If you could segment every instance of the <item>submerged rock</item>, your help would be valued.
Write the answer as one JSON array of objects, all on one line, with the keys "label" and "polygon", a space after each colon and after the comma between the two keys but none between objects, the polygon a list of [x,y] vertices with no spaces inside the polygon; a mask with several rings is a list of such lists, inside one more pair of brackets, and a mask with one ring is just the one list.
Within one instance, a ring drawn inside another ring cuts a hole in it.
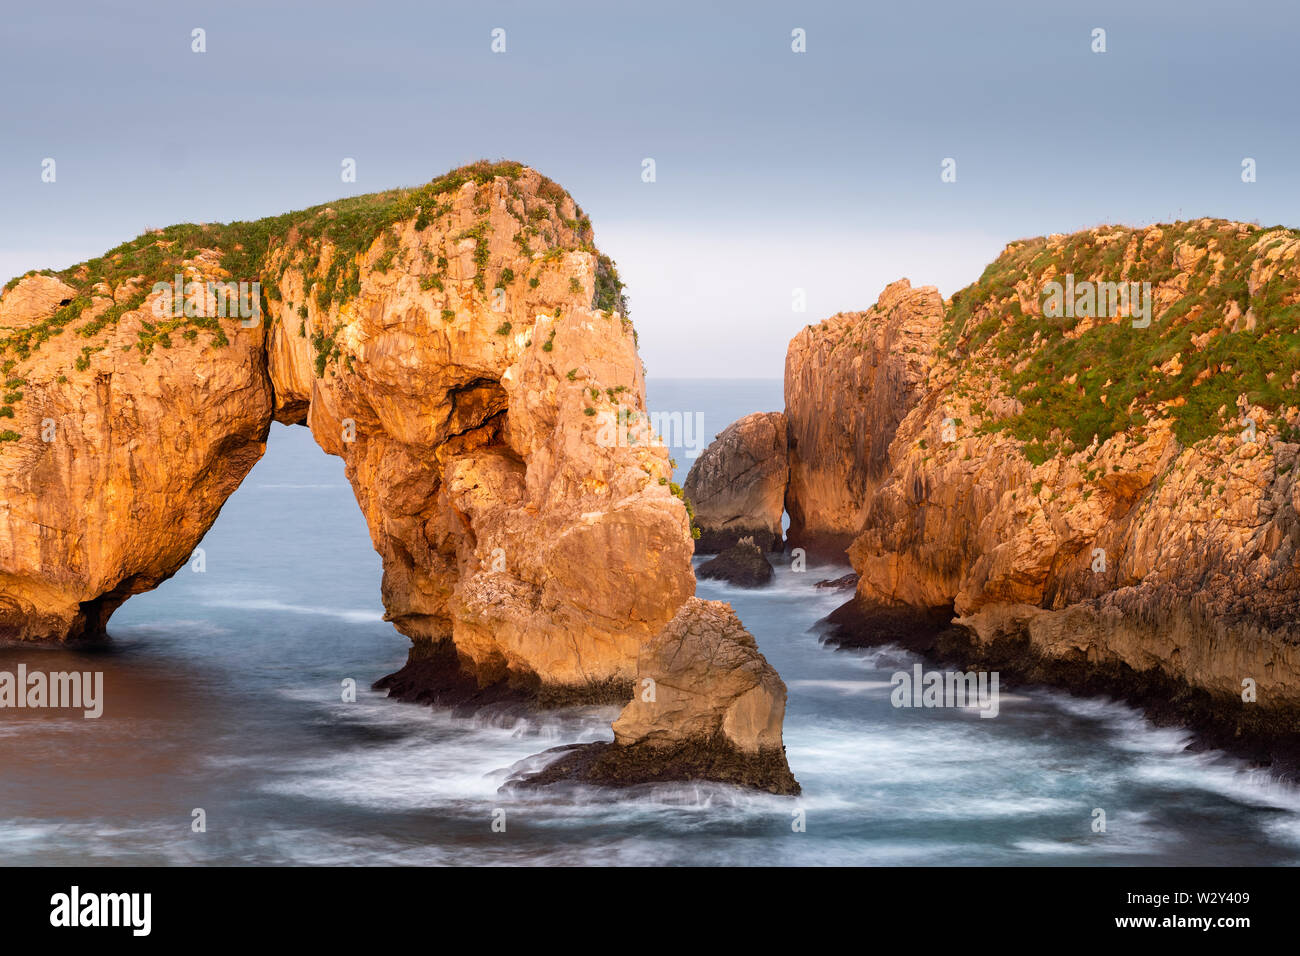
[{"label": "submerged rock", "polygon": [[751,538],[745,537],[717,556],[699,566],[696,573],[699,578],[724,580],[741,587],[759,587],[770,583],[774,573],[773,568],[763,551]]},{"label": "submerged rock", "polygon": [[684,493],[694,508],[695,523],[702,531],[694,546],[697,554],[720,552],[731,547],[742,537],[752,538],[764,551],[781,551],[783,547],[782,524],[788,469],[785,415],[773,412],[751,414],[733,423],[723,430],[693,464],[684,484]]},{"label": "submerged rock", "polygon": [[534,787],[565,781],[610,785],[625,785],[683,780],[710,780],[741,785],[780,794],[799,794],[800,788],[788,766],[781,734],[787,689],[727,603],[690,598],[673,619],[643,650],[639,660],[635,695],[614,723],[615,742],[555,748],[555,759],[541,771],[517,778],[506,785]]}]

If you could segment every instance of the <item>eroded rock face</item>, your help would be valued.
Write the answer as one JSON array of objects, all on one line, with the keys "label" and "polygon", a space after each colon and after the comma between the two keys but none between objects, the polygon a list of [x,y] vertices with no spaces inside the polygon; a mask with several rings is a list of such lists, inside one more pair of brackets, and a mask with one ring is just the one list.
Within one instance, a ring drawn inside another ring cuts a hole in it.
[{"label": "eroded rock face", "polygon": [[[92,336],[77,335],[75,328],[50,329],[61,300],[75,297],[69,287],[29,295],[31,285],[51,287],[45,276],[22,279],[2,300],[10,325],[4,344],[5,407],[13,417],[1,418],[0,485],[0,638],[21,640],[93,637],[101,634],[112,612],[131,595],[151,589],[183,567],[221,507],[264,451],[271,410],[262,327],[244,329],[235,321],[225,327],[226,345],[216,349],[206,333],[191,341],[180,337],[143,363],[137,347],[149,307],[130,311]],[[95,291],[78,321],[92,326],[116,305],[109,289]],[[24,360],[20,347],[48,330],[54,334]],[[195,262],[193,275],[216,278],[206,262]]]},{"label": "eroded rock face", "polygon": [[[101,634],[110,613],[128,596],[153,587],[183,565],[224,502],[261,454],[271,420],[306,423],[324,450],[341,456],[384,566],[383,599],[389,621],[422,646],[452,641],[458,667],[481,685],[503,681],[528,693],[627,700],[640,649],[693,593],[690,532],[684,505],[659,481],[672,473],[663,446],[601,442],[601,422],[620,411],[644,412],[644,382],[631,325],[623,316],[613,265],[591,246],[590,224],[564,191],[526,166],[482,164],[458,170],[421,189],[353,199],[260,223],[166,229],[58,276],[29,275],[0,298],[0,352],[12,416],[0,452],[0,637],[61,640]],[[260,279],[265,322],[154,310],[173,272],[199,283]]]},{"label": "eroded rock face", "polygon": [[716,553],[731,547],[742,537],[751,537],[766,551],[781,551],[783,546],[782,522],[785,492],[788,476],[786,422],[783,413],[754,413],[734,422],[721,432],[691,467],[683,488],[695,511],[695,522],[702,532],[695,543],[696,553]]},{"label": "eroded rock face", "polygon": [[[930,365],[859,503],[862,527],[848,554],[857,573],[857,637],[894,634],[897,609],[913,608],[924,649],[1097,691],[1118,691],[1152,707],[1179,700],[1177,717],[1204,726],[1219,743],[1250,734],[1294,739],[1300,708],[1300,493],[1297,486],[1300,360],[1283,340],[1296,332],[1295,305],[1300,302],[1300,235],[1287,231],[1207,220],[1138,230],[1113,227],[1011,244],[978,284],[954,296],[941,323],[931,326]],[[1152,281],[1152,323],[1132,313],[1045,315],[1046,289],[1069,272],[1073,281]],[[842,345],[845,331],[833,325],[796,338],[788,368],[810,351],[847,366],[831,378],[846,379],[859,359]],[[897,389],[852,391],[854,411],[832,412],[831,418],[889,416],[898,404]],[[843,492],[832,496],[820,513],[843,508]],[[856,473],[871,473],[871,459],[859,454]],[[956,630],[935,625],[956,615]]]},{"label": "eroded rock face", "polygon": [[943,301],[934,286],[914,289],[905,278],[886,287],[875,306],[865,312],[840,313],[795,335],[788,348],[785,369],[785,392],[789,450],[789,479],[784,508],[790,515],[789,544],[818,554],[840,558],[860,529],[875,488],[888,475],[888,451],[898,425],[922,397],[943,317]]},{"label": "eroded rock face", "polygon": [[[281,413],[307,405],[307,421],[323,448],[342,456],[384,563],[384,596],[390,620],[417,641],[450,638],[480,681],[507,680],[527,689],[540,679],[549,694],[626,700],[638,649],[692,592],[689,531],[683,506],[657,479],[669,474],[666,448],[601,442],[601,428],[610,414],[644,411],[644,381],[630,324],[616,316],[591,309],[599,263],[595,252],[563,248],[581,239],[564,233],[577,214],[567,195],[556,206],[539,196],[540,178],[527,171],[519,180],[465,185],[448,199],[443,219],[421,232],[412,221],[396,230],[396,270],[365,272],[359,307],[321,310],[304,290],[301,264],[315,251],[290,253],[280,282],[282,318],[272,333],[271,372]],[[563,244],[526,255],[519,241],[540,210]],[[312,376],[310,338],[326,328],[339,355],[320,379]],[[306,338],[297,334],[289,302],[307,300]],[[475,286],[485,272],[489,289],[505,288],[503,311]],[[356,422],[355,441],[342,441],[346,420]],[[328,250],[315,270],[327,271]],[[442,288],[421,281],[435,274]],[[500,286],[505,269],[514,277]]]},{"label": "eroded rock face", "polygon": [[70,303],[77,291],[53,275],[32,273],[17,280],[0,298],[0,329],[7,334],[13,331],[26,328],[40,321],[48,319],[62,306]]},{"label": "eroded rock face", "polygon": [[[637,676],[640,690],[613,725],[617,744],[673,747],[693,738],[712,739],[720,734],[730,746],[744,754],[783,749],[781,731],[787,689],[775,670],[768,664],[728,603],[691,598],[684,604],[672,621],[641,650]],[[644,681],[654,681],[654,695],[648,700]]]},{"label": "eroded rock face", "polygon": [[665,629],[643,648],[638,665],[637,692],[614,723],[615,743],[559,748],[555,760],[541,771],[518,782],[532,787],[565,780],[621,784],[700,779],[730,782],[782,794],[800,793],[786,759],[781,735],[787,689],[727,603],[690,598]]}]

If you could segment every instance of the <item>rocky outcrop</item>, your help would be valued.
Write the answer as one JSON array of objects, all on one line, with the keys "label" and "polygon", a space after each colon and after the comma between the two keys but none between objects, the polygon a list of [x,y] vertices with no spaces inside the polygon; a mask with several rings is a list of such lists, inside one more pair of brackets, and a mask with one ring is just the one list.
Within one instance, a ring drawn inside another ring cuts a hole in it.
[{"label": "rocky outcrop", "polygon": [[771,582],[774,571],[763,551],[752,538],[746,537],[710,560],[701,564],[696,570],[697,577],[703,579],[718,579],[742,587],[759,587]]},{"label": "rocky outcrop", "polygon": [[852,572],[838,578],[832,579],[824,579],[817,582],[814,586],[820,589],[855,590],[858,582],[858,575]]},{"label": "rocky outcrop", "polygon": [[[418,645],[412,663],[437,686],[506,685],[528,695],[626,701],[640,651],[693,592],[690,530],[684,505],[666,486],[671,469],[663,446],[604,442],[598,437],[604,418],[644,410],[644,378],[613,265],[592,246],[590,222],[562,188],[520,164],[481,164],[454,171],[421,188],[357,197],[270,220],[224,226],[179,226],[157,231],[57,275],[32,274],[11,285],[0,300],[0,354],[5,382],[0,435],[0,638],[58,640],[101,635],[112,611],[131,595],[152,588],[183,566],[230,494],[262,453],[271,420],[307,424],[324,450],[341,457],[383,563],[386,618]],[[227,314],[222,282],[259,282],[244,301],[250,317]]]},{"label": "rocky outcrop", "polygon": [[9,284],[0,300],[0,359],[5,379],[0,430],[0,640],[59,640],[102,637],[112,612],[131,595],[150,589],[185,565],[227,498],[261,456],[272,420],[307,425],[324,451],[340,456],[382,562],[385,617],[414,642],[407,666],[379,683],[404,699],[468,706],[628,700],[639,672],[664,676],[670,707],[642,714],[634,726],[653,743],[626,747],[643,774],[681,772],[770,788],[793,786],[779,741],[785,689],[736,620],[701,612],[675,617],[694,592],[690,522],[665,448],[648,430],[642,368],[613,263],[594,249],[589,221],[564,190],[533,170],[515,163],[480,163],[453,171],[422,188],[362,196],[255,223],[177,226],[151,233],[59,274],[32,273]]},{"label": "rocky outcrop", "polygon": [[56,313],[60,307],[70,304],[78,291],[52,274],[36,272],[11,280],[0,297],[0,331],[8,335],[29,327],[34,323],[48,319]]},{"label": "rocky outcrop", "polygon": [[891,284],[868,312],[840,313],[815,326],[808,326],[790,341],[785,366],[785,393],[789,451],[789,478],[784,509],[790,514],[789,544],[825,556],[840,559],[862,525],[868,503],[889,469],[889,450],[896,428],[923,396],[943,318],[943,302],[935,287],[912,288],[906,279]]},{"label": "rocky outcrop", "polygon": [[780,794],[799,794],[800,788],[789,769],[781,736],[787,689],[727,603],[690,598],[666,628],[643,648],[638,667],[636,694],[614,723],[615,742],[556,748],[553,760],[542,770],[514,781],[511,785],[538,786],[564,781],[626,784],[705,779],[739,784]]},{"label": "rocky outcrop", "polygon": [[783,413],[754,413],[734,422],[721,432],[691,467],[684,486],[685,497],[693,504],[696,525],[702,533],[695,543],[696,554],[721,552],[731,547],[742,537],[751,537],[763,550],[780,552],[784,546],[782,525],[785,492],[788,476],[786,422]]},{"label": "rocky outcrop", "polygon": [[[1300,329],[1300,233],[1230,222],[1203,220],[1136,230],[1116,227],[1012,243],[976,284],[955,294],[922,350],[930,363],[881,460],[859,451],[854,468],[877,477],[859,486],[861,524],[848,554],[860,578],[854,603],[838,615],[842,638],[869,642],[897,633],[898,612],[913,611],[917,641],[951,657],[1095,691],[1117,692],[1205,731],[1210,739],[1279,754],[1295,740],[1300,712],[1300,488],[1295,482],[1300,453],[1300,362],[1290,344]],[[846,366],[830,378],[849,378],[858,358],[842,345],[847,330],[833,325],[797,336],[786,368],[800,368],[810,352]],[[835,418],[892,416],[900,393],[892,387],[852,392],[854,410],[828,413]],[[1130,301],[1105,311],[1084,283],[1151,282],[1148,313],[1139,285]],[[844,509],[842,491],[818,507],[823,514]],[[795,378],[794,404],[806,408],[812,399]],[[880,306],[862,332],[869,337],[884,320]],[[1057,308],[1065,289],[1072,309]]]},{"label": "rocky outcrop", "polygon": [[[0,301],[7,325],[0,333],[0,360],[5,388],[0,416],[0,640],[65,639],[101,636],[112,612],[131,595],[157,586],[186,563],[223,504],[264,451],[272,407],[262,326],[244,329],[237,320],[190,337],[179,334],[149,354],[140,350],[154,316],[143,299],[124,310],[108,282],[92,283],[84,293],[67,286],[48,292],[50,279],[32,275],[18,282]],[[207,260],[197,260],[190,274],[204,281],[217,275]]]}]

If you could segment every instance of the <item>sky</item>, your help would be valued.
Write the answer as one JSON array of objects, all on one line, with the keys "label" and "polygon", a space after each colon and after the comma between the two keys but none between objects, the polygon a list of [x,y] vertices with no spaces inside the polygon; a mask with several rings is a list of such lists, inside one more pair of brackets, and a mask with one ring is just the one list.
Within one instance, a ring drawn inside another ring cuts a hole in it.
[{"label": "sky", "polygon": [[[1300,147],[1295,66],[1300,38],[1300,5],[1293,2],[1059,2],[611,2],[508,0],[468,3],[97,1],[9,6],[0,28],[0,281],[33,268],[70,266],[150,229],[178,222],[250,219],[389,187],[416,185],[477,158],[522,160],[564,185],[592,218],[598,246],[618,261],[650,375],[688,377],[781,377],[787,342],[801,327],[841,310],[868,308],[885,285],[902,276],[948,295],[974,280],[1009,240],[1112,223],[1135,225],[1207,216],[1300,226]],[[341,182],[343,159],[356,160],[357,182]],[[956,181],[941,181],[943,160],[955,159]],[[205,30],[206,53],[192,52],[195,28]],[[1246,157],[1255,160],[1256,182],[1241,181]],[[55,159],[55,182],[41,181],[46,158]],[[1105,52],[1093,52],[1095,29],[1105,30]],[[805,52],[792,50],[794,30],[804,30]],[[495,29],[504,30],[505,52],[492,50]],[[654,182],[642,181],[645,159],[654,159]]]}]

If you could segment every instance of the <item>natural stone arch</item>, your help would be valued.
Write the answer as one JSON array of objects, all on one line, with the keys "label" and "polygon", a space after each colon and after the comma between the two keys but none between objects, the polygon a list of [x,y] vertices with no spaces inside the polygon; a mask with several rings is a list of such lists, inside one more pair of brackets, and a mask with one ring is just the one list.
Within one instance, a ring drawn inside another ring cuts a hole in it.
[{"label": "natural stone arch", "polygon": [[[476,679],[559,696],[627,696],[639,649],[694,591],[689,525],[683,503],[670,492],[667,450],[644,441],[602,441],[602,427],[621,410],[644,413],[644,378],[611,263],[591,246],[589,223],[566,193],[534,171],[514,164],[478,164],[417,190],[367,196],[259,223],[163,230],[61,274],[26,276],[0,298],[0,357],[22,397],[14,406],[14,439],[0,443],[0,638],[64,640],[99,636],[118,605],[179,571],[264,449],[272,419],[306,424],[324,451],[341,456],[383,565],[385,616],[423,648],[454,649],[460,668]],[[256,278],[261,284],[262,320],[157,318],[159,264],[199,284]],[[54,422],[54,440],[43,438],[44,422]]]}]

